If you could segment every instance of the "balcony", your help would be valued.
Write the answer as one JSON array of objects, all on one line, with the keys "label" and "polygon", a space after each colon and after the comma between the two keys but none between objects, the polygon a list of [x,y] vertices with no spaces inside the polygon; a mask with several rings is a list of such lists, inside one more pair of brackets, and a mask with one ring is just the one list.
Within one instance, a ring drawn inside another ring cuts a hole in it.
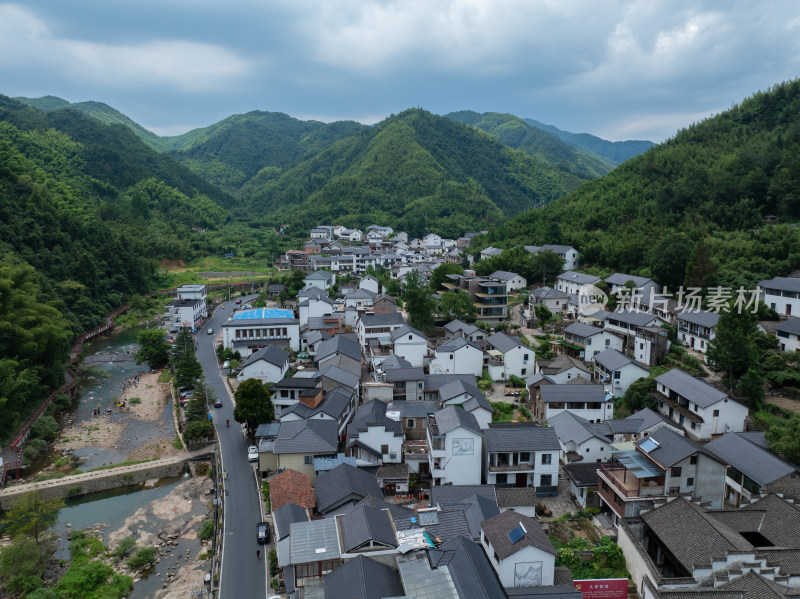
[{"label": "balcony", "polygon": [[709,329],[705,327],[685,326],[678,326],[678,333],[684,333],[688,334],[708,340],[710,340],[710,334]]},{"label": "balcony", "polygon": [[416,460],[423,459],[428,459],[429,447],[426,439],[419,440],[408,440],[403,443],[403,453],[406,459]]},{"label": "balcony", "polygon": [[689,410],[688,407],[688,401],[682,398],[678,399],[670,397],[658,391],[652,391],[652,395],[659,401],[672,408],[677,412],[685,416],[686,418],[699,424],[704,422],[703,418],[698,414]]},{"label": "balcony", "polygon": [[666,490],[664,485],[665,479],[663,475],[658,477],[638,478],[628,471],[625,466],[610,464],[601,464],[598,471],[601,480],[605,481],[616,489],[617,493],[624,497],[634,499],[665,496]]},{"label": "balcony", "polygon": [[488,466],[489,472],[534,472],[534,466],[529,463],[517,463],[519,464]]}]

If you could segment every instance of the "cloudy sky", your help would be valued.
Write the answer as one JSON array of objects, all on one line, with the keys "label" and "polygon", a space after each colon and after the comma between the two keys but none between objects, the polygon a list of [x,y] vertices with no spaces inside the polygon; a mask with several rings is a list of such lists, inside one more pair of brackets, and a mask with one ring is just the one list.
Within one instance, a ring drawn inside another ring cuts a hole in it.
[{"label": "cloudy sky", "polygon": [[254,110],[281,111],[302,119],[376,121],[409,107],[421,107],[438,114],[459,110],[508,112],[577,132],[588,132],[610,139],[666,139],[682,127],[727,108],[755,92],[800,75],[800,1],[571,0],[143,0],[29,0],[12,4],[0,1],[0,93],[11,96],[55,95],[73,102],[91,100],[105,102],[157,133],[167,136],[212,123],[232,114]]}]

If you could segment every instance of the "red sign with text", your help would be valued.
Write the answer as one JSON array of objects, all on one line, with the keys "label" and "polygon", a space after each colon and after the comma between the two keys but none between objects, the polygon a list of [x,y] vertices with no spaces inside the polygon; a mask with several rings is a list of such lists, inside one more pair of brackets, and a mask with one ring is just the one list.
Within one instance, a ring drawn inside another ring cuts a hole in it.
[{"label": "red sign with text", "polygon": [[583,599],[627,599],[628,585],[628,578],[618,578],[616,579],[597,579],[575,580],[573,582],[574,587],[581,592]]}]

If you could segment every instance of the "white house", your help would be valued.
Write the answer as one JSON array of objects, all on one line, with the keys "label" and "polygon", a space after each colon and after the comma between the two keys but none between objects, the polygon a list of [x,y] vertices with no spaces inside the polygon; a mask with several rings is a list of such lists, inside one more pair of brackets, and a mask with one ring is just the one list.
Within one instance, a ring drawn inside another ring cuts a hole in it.
[{"label": "white house", "polygon": [[602,385],[549,384],[540,386],[539,393],[534,406],[536,418],[541,421],[547,421],[555,415],[566,410],[591,422],[602,422],[613,418],[613,397],[605,391]]},{"label": "white house", "polygon": [[642,378],[649,376],[649,370],[631,358],[615,349],[608,349],[595,355],[593,359],[594,364],[593,381],[602,384],[606,389],[617,397],[622,397],[633,382]]},{"label": "white house", "polygon": [[371,275],[367,275],[362,277],[358,284],[358,289],[364,289],[374,294],[373,297],[377,296],[379,294],[380,286],[379,282],[376,278]]},{"label": "white house", "polygon": [[335,283],[335,275],[327,271],[319,270],[309,274],[303,279],[304,289],[307,289],[311,287],[316,287],[324,290],[332,287]]},{"label": "white house", "polygon": [[527,287],[527,282],[525,278],[518,274],[506,271],[497,270],[490,274],[488,278],[504,281],[506,284],[506,288],[508,292],[524,289]]},{"label": "white house", "polygon": [[644,327],[661,327],[666,321],[657,315],[635,310],[616,310],[612,312],[601,312],[595,315],[604,319],[605,328],[610,331],[615,332],[628,338],[631,345],[638,329]]},{"label": "white house", "polygon": [[652,278],[638,276],[621,273],[615,273],[604,280],[609,286],[609,294],[616,294],[623,290],[628,282],[633,283],[634,291],[640,294],[646,292],[650,293],[652,292],[659,293],[661,288]]},{"label": "white house", "polygon": [[569,294],[563,292],[548,286],[544,286],[531,291],[529,295],[529,306],[532,311],[536,306],[543,305],[553,314],[563,313],[568,310],[568,306]]},{"label": "white house", "polygon": [[423,243],[427,246],[442,246],[442,237],[434,233],[430,233],[425,235],[422,239]]},{"label": "white house", "polygon": [[197,319],[203,319],[207,318],[207,290],[205,284],[184,284],[176,289],[176,299],[181,300],[200,300],[200,304],[198,308]]},{"label": "white house", "polygon": [[490,404],[482,392],[473,382],[469,382],[462,380],[454,380],[440,386],[438,390],[438,398],[443,408],[449,405],[458,405],[475,417],[481,429],[487,429],[491,423],[493,410]]},{"label": "white house", "polygon": [[525,378],[535,373],[535,355],[532,349],[522,344],[519,338],[512,337],[502,332],[498,332],[488,337],[487,341],[491,347],[502,355],[501,377],[492,377],[496,380],[506,380],[512,375],[522,378]]},{"label": "white house", "polygon": [[384,341],[388,345],[391,339],[391,332],[405,325],[403,317],[401,313],[381,313],[365,312],[359,319],[357,325],[357,335],[363,351],[365,350],[371,340]]},{"label": "white house", "polygon": [[464,338],[456,338],[439,345],[435,350],[433,359],[430,364],[430,374],[470,374],[477,377],[481,377],[483,370],[483,352],[478,346]]},{"label": "white house", "polygon": [[593,326],[580,322],[576,322],[569,325],[564,331],[565,341],[575,347],[566,346],[577,353],[577,357],[582,358],[586,363],[590,363],[597,354],[610,349],[622,351],[624,343],[623,338],[610,330]]},{"label": "white house", "polygon": [[263,383],[271,382],[276,383],[281,380],[289,369],[289,362],[290,354],[279,347],[273,345],[269,345],[258,350],[251,354],[242,362],[240,372],[237,377],[240,383],[245,380],[252,378],[258,379]]},{"label": "white house", "polygon": [[762,298],[765,304],[784,316],[800,316],[800,278],[790,277],[774,277],[773,279],[760,281],[758,287]]},{"label": "white house", "polygon": [[166,307],[165,320],[165,326],[172,330],[176,330],[182,327],[196,329],[206,313],[206,302],[200,299],[193,298],[191,299],[175,299],[169,302]]},{"label": "white house", "polygon": [[715,336],[715,329],[721,315],[717,313],[701,310],[687,310],[680,313],[677,318],[678,324],[678,337],[682,344],[691,349],[706,353],[708,348],[709,342],[713,340]]},{"label": "white house", "polygon": [[428,421],[427,433],[429,469],[435,485],[451,484],[456,485],[481,484],[481,466],[483,433],[477,421],[473,415],[459,407],[449,406],[435,413]]},{"label": "white house", "polygon": [[473,324],[468,324],[456,319],[447,323],[444,327],[445,331],[445,337],[448,339],[463,337],[472,342],[475,342],[486,338],[487,333]]},{"label": "white house", "polygon": [[531,253],[536,254],[542,251],[550,251],[560,256],[564,261],[563,269],[566,271],[574,270],[578,265],[579,254],[577,250],[571,246],[551,244],[546,244],[542,246],[524,246],[524,249]]},{"label": "white house", "polygon": [[548,419],[548,425],[556,432],[562,451],[562,460],[568,463],[598,463],[610,460],[612,452],[612,439],[606,433],[604,427],[595,426],[587,420],[578,416],[571,412],[564,410]]},{"label": "white house", "polygon": [[481,533],[481,543],[504,588],[550,586],[554,584],[554,576],[556,551],[538,521],[528,516],[512,511],[507,511],[480,523]]},{"label": "white house", "polygon": [[775,335],[778,337],[780,352],[794,352],[800,350],[800,317],[791,318],[778,324],[775,328]]},{"label": "white house", "polygon": [[336,306],[335,302],[325,295],[321,295],[316,297],[308,297],[300,299],[298,306],[298,314],[300,325],[304,327],[309,324],[309,319],[314,318],[321,317],[334,311]]},{"label": "white house", "polygon": [[536,423],[504,423],[491,425],[484,432],[484,476],[487,484],[502,487],[536,487],[537,496],[552,495],[557,494],[560,445],[556,432],[553,428],[540,426]]},{"label": "white house", "polygon": [[234,351],[239,351],[242,356],[247,356],[254,351],[268,345],[288,346],[292,351],[300,351],[300,344],[299,321],[295,318],[292,310],[269,308],[257,308],[238,312],[230,319],[222,325],[223,344],[225,348]]},{"label": "white house", "polygon": [[742,432],[745,428],[745,420],[748,414],[748,408],[706,382],[677,369],[673,369],[656,378],[656,389],[653,393],[658,403],[657,410],[682,427],[689,437],[702,441],[709,440],[714,436],[729,432]]},{"label": "white house", "polygon": [[566,384],[578,378],[583,378],[587,383],[590,379],[590,374],[582,361],[564,354],[561,354],[552,359],[541,359],[536,362],[536,366],[537,374],[545,376],[554,384]]},{"label": "white house", "polygon": [[424,333],[408,325],[404,325],[392,331],[390,335],[393,342],[393,350],[394,354],[408,361],[412,367],[422,367],[424,359],[427,354],[427,338]]},{"label": "white house", "polygon": [[352,307],[356,310],[361,312],[369,310],[373,307],[375,297],[377,296],[377,293],[365,288],[360,288],[347,294],[344,299],[345,310]]},{"label": "white house", "polygon": [[595,285],[602,280],[595,276],[573,271],[567,271],[557,276],[556,281],[555,288],[563,293],[572,294],[578,294],[584,285]]},{"label": "white house", "polygon": [[366,465],[377,465],[385,463],[402,463],[402,447],[405,436],[403,432],[401,422],[386,417],[386,403],[373,400],[358,407],[353,422],[347,426],[347,453]]}]

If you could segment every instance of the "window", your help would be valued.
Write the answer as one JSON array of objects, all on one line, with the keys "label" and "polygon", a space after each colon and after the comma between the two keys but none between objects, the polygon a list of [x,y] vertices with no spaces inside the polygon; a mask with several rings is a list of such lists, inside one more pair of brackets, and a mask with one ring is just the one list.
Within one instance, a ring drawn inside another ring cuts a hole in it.
[{"label": "window", "polygon": [[614,497],[614,501],[616,504],[621,506],[623,503],[620,497],[620,496],[615,494]]},{"label": "window", "polygon": [[689,477],[688,479],[687,477],[686,486],[689,487],[693,487],[694,483],[694,479],[693,477]]},{"label": "window", "polygon": [[530,462],[530,452],[520,452],[519,457],[519,462],[521,463],[526,462],[524,463]]},{"label": "window", "polygon": [[495,480],[496,484],[506,484],[507,482],[507,474],[503,473],[501,474],[496,474],[496,478]]},{"label": "window", "polygon": [[691,429],[694,430],[696,429],[696,424],[693,420],[690,425]]},{"label": "window", "polygon": [[412,340],[413,339],[412,335],[409,335],[408,338],[408,340]]},{"label": "window", "polygon": [[408,419],[407,420],[407,427],[410,428],[415,428],[415,420],[412,418]]},{"label": "window", "polygon": [[615,371],[614,374],[614,378],[615,380],[619,380],[621,377],[621,372],[619,371]]},{"label": "window", "polygon": [[681,471],[682,471],[681,467],[672,467],[671,472],[671,476],[674,477],[680,477],[681,475]]},{"label": "window", "polygon": [[719,417],[719,410],[714,410],[713,413],[713,417]]},{"label": "window", "polygon": [[381,454],[388,454],[389,452],[389,446],[386,444],[382,445],[381,446]]},{"label": "window", "polygon": [[587,448],[586,451],[586,453],[589,453],[590,452],[590,448]]},{"label": "window", "polygon": [[521,370],[521,375],[525,375],[526,373],[526,369],[524,368],[522,369]]},{"label": "window", "polygon": [[454,355],[452,354],[450,354],[450,359],[452,360],[454,359]]},{"label": "window", "polygon": [[540,479],[540,485],[543,486],[551,486],[552,484],[552,475],[548,474],[544,475],[542,475]]},{"label": "window", "polygon": [[690,457],[690,464],[693,465],[697,464],[697,457],[698,456],[694,455]]},{"label": "window", "polygon": [[305,455],[304,458],[304,465],[313,465],[313,456],[309,455]]},{"label": "window", "polygon": [[529,357],[529,354],[525,353],[527,354],[523,354],[523,361],[528,361]]},{"label": "window", "polygon": [[548,453],[543,453],[541,457],[542,457],[541,463],[546,465],[551,463],[552,458],[552,454]]},{"label": "window", "polygon": [[610,489],[608,485],[604,480],[603,482],[602,480],[601,485],[602,490],[608,492]]}]

